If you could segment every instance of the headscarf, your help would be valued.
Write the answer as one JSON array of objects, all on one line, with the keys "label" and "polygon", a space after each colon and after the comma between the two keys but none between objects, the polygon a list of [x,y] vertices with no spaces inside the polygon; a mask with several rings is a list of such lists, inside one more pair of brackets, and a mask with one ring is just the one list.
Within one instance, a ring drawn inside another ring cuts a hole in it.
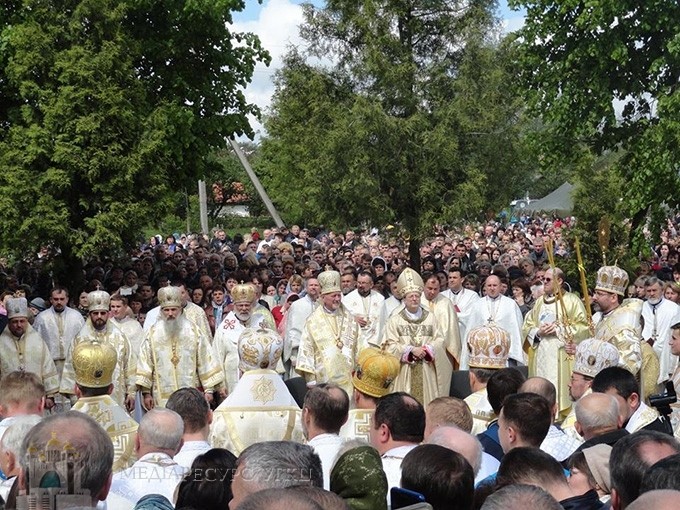
[{"label": "headscarf", "polygon": [[341,450],[332,469],[330,479],[330,490],[344,499],[352,510],[386,510],[388,485],[386,476],[383,470],[381,457],[373,447],[363,444],[359,446],[355,445],[346,451]]}]

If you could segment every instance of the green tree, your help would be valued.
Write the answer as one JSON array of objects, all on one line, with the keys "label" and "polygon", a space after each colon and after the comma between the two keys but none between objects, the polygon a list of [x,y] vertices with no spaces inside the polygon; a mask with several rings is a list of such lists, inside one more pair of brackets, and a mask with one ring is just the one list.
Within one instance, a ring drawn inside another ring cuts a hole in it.
[{"label": "green tree", "polygon": [[436,0],[425,2],[374,0],[330,0],[322,10],[306,5],[302,34],[309,46],[307,51],[291,50],[278,76],[271,111],[264,123],[268,133],[262,144],[259,167],[277,206],[289,221],[322,223],[340,228],[369,221],[376,225],[397,222],[416,240],[431,233],[433,225],[484,215],[487,208],[499,208],[527,185],[519,176],[531,167],[523,152],[521,104],[511,92],[510,46],[499,46],[495,38],[494,1],[457,2]]},{"label": "green tree", "polygon": [[81,257],[129,247],[149,221],[163,217],[173,201],[171,190],[183,189],[218,164],[212,155],[233,133],[253,135],[246,117],[259,111],[245,100],[243,89],[251,78],[256,62],[270,59],[255,35],[230,33],[231,11],[243,9],[243,0],[164,0],[26,0],[4,3],[0,28],[0,92],[10,95],[0,105],[0,241],[4,249],[22,253],[49,244],[60,250],[62,262],[75,273]]},{"label": "green tree", "polygon": [[643,3],[626,0],[607,1],[601,0],[564,2],[552,0],[511,0],[510,6],[526,8],[525,26],[517,33],[523,82],[532,112],[541,116],[560,144],[551,148],[552,157],[563,156],[568,159],[573,148],[585,144],[597,154],[613,151],[623,151],[615,166],[624,182],[623,190],[625,217],[630,217],[635,251],[644,247],[643,227],[648,219],[653,230],[658,231],[663,213],[662,204],[677,206],[679,202],[675,191],[680,183],[677,163],[680,158],[680,83],[677,78],[680,72],[680,4],[674,0],[651,0]]}]

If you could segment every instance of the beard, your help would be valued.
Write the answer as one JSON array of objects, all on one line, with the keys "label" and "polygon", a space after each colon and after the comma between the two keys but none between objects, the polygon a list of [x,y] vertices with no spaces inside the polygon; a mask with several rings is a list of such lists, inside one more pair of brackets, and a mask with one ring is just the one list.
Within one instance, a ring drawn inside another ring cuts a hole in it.
[{"label": "beard", "polygon": [[163,331],[166,336],[175,336],[179,333],[181,328],[181,324],[179,318],[169,319],[163,317],[161,322]]},{"label": "beard", "polygon": [[358,292],[361,297],[367,297],[370,295],[371,291],[370,289],[366,290],[359,290],[358,288]]},{"label": "beard", "polygon": [[105,329],[107,321],[104,319],[93,319],[92,322],[93,327],[98,331],[101,331]]},{"label": "beard", "polygon": [[251,318],[252,314],[251,312],[242,312],[244,313],[234,311],[234,315],[236,316],[239,321],[244,322],[248,321]]}]

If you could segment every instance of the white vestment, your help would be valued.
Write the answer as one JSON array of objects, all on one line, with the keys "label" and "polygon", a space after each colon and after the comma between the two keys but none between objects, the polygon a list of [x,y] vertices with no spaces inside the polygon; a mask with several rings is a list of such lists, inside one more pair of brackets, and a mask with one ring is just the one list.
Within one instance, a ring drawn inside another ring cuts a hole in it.
[{"label": "white vestment", "polygon": [[281,378],[274,370],[257,370],[245,372],[234,389],[214,412],[209,441],[213,447],[227,449],[238,456],[245,448],[257,442],[279,440],[303,442],[300,409]]},{"label": "white vestment", "polygon": [[264,321],[262,315],[253,315],[244,325],[236,316],[234,311],[230,311],[224,318],[220,324],[216,329],[213,345],[218,361],[224,372],[226,388],[229,394],[235,388],[240,376],[238,346],[238,340],[241,334],[247,329],[253,328],[257,329]]},{"label": "white vestment", "polygon": [[357,347],[359,352],[365,348],[370,346],[379,348],[382,336],[381,317],[382,308],[385,299],[382,295],[375,291],[371,290],[368,296],[362,297],[356,289],[351,292],[342,298],[342,303],[350,312],[355,317],[362,317],[367,320],[367,324],[360,328],[360,334]]},{"label": "white vestment", "polygon": [[33,327],[41,336],[47,345],[57,368],[60,378],[67,352],[74,338],[85,324],[85,320],[79,312],[71,308],[67,307],[60,313],[55,312],[53,307],[51,307],[40,313],[35,319]]},{"label": "white vestment", "polygon": [[287,377],[297,377],[295,370],[300,342],[305,323],[307,319],[319,304],[313,301],[307,294],[305,296],[294,302],[289,306],[286,322],[286,329],[284,339],[284,348],[282,358],[287,370]]},{"label": "white vestment", "polygon": [[140,347],[144,337],[144,331],[142,327],[136,319],[129,317],[127,317],[120,321],[114,318],[109,319],[124,333],[128,340],[133,353],[135,357],[138,355]]},{"label": "white vestment", "polygon": [[[471,330],[479,326],[493,324],[507,331],[510,338],[510,349],[509,358],[514,360],[519,364],[526,364],[526,358],[521,337],[523,318],[520,309],[514,300],[500,294],[495,300],[486,296],[473,304],[467,328],[468,337]],[[466,340],[461,355],[460,370],[469,370],[469,351]]]},{"label": "white vestment", "polygon": [[671,336],[671,331],[670,327],[680,321],[680,307],[675,303],[667,299],[662,298],[660,302],[655,306],[651,305],[649,301],[645,301],[642,307],[642,316],[644,320],[644,326],[642,332],[642,337],[645,341],[650,339],[654,339],[653,349],[659,358],[660,370],[658,377],[657,383],[661,383],[670,379],[676,368],[678,363],[678,357],[671,354],[669,341]]},{"label": "white vestment", "polygon": [[440,294],[452,301],[452,303],[456,311],[458,319],[461,340],[465,339],[467,334],[469,318],[474,304],[480,299],[480,295],[470,289],[461,288],[461,290],[456,293],[449,289],[445,290]]}]

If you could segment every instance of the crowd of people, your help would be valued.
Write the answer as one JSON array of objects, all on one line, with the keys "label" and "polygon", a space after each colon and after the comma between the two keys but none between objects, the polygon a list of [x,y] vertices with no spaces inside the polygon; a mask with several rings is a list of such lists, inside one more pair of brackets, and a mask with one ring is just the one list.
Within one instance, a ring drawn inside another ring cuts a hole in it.
[{"label": "crowd of people", "polygon": [[170,509],[378,509],[419,504],[437,509],[554,508],[573,509],[676,508],[680,501],[680,422],[673,395],[680,386],[680,273],[675,229],[670,221],[650,259],[642,261],[633,276],[615,265],[599,268],[595,287],[582,296],[566,282],[580,279],[561,270],[560,263],[575,254],[563,235],[575,220],[544,217],[507,226],[492,222],[455,231],[439,228],[419,246],[421,267],[409,267],[409,243],[392,229],[337,233],[323,229],[273,228],[230,237],[220,228],[210,237],[199,235],[156,236],[124,258],[87,261],[84,287],[76,289],[47,277],[48,254],[0,272],[0,470],[0,495],[7,508],[48,508]]}]

